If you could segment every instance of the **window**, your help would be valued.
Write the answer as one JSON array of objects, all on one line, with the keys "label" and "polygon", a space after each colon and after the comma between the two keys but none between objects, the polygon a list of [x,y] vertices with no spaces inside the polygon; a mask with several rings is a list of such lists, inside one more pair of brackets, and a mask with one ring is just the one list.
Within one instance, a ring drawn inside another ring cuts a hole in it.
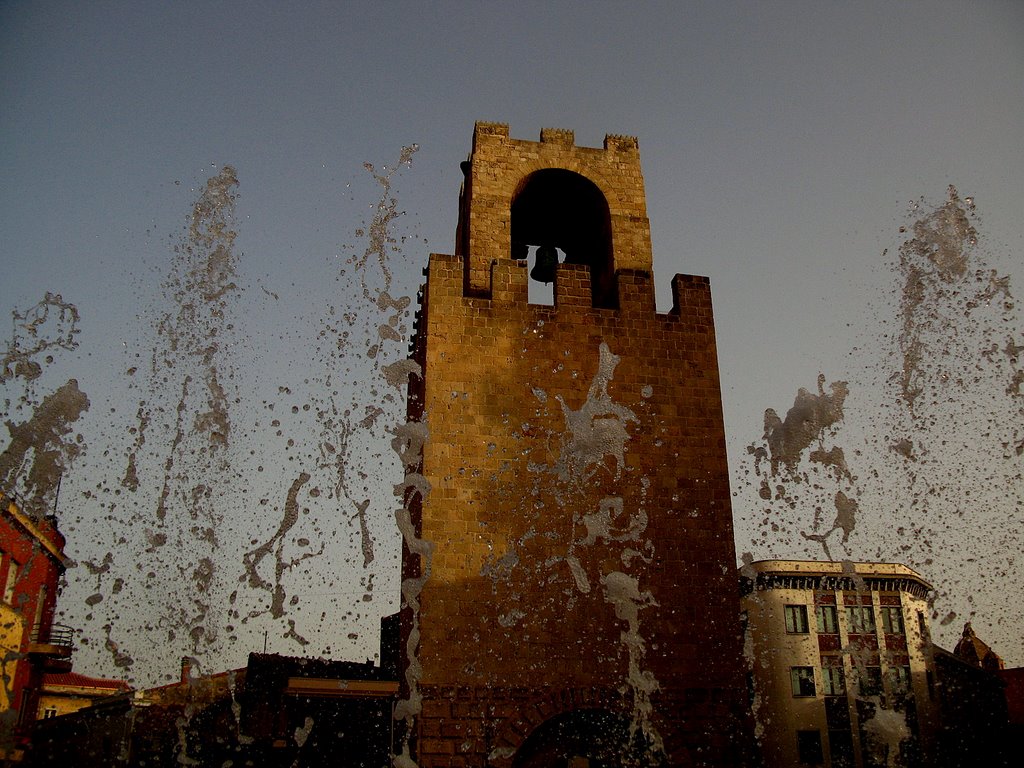
[{"label": "window", "polygon": [[852,733],[848,730],[829,730],[829,749],[832,761],[833,768],[852,768],[855,764],[854,750],[852,737]]},{"label": "window", "polygon": [[48,719],[53,718],[57,716],[57,708],[48,707],[44,709],[43,719]]},{"label": "window", "polygon": [[875,620],[872,606],[846,606],[847,616],[848,632],[855,634],[873,634],[875,631]]},{"label": "window", "polygon": [[911,674],[909,666],[894,666],[889,668],[887,673],[889,677],[890,686],[890,690],[896,702],[902,702],[911,694]]},{"label": "window", "polygon": [[816,607],[817,631],[821,634],[838,634],[838,620],[836,607],[832,605],[820,605]]},{"label": "window", "polygon": [[15,583],[17,579],[18,571],[18,563],[12,558],[8,558],[7,565],[3,599],[4,603],[13,604]]},{"label": "window", "polygon": [[822,686],[824,695],[829,696],[840,696],[845,695],[845,678],[842,666],[826,666],[822,668]]},{"label": "window", "polygon": [[787,633],[796,633],[805,634],[809,632],[806,606],[800,605],[785,605],[785,620]]},{"label": "window", "polygon": [[882,686],[881,667],[870,666],[858,669],[859,695],[865,697],[880,696],[882,693]]},{"label": "window", "polygon": [[802,730],[797,732],[798,761],[802,765],[821,765],[823,762],[823,754],[821,738],[821,733],[817,730]]},{"label": "window", "polygon": [[16,721],[19,729],[32,720],[38,718],[37,709],[29,706],[32,694],[31,690],[23,689],[21,693],[20,705],[18,709]]},{"label": "window", "polygon": [[826,720],[826,725],[829,731],[850,731],[852,724],[847,697],[827,697],[824,699]]},{"label": "window", "polygon": [[32,625],[30,629],[34,636],[41,642],[49,638],[43,637],[40,631],[44,610],[48,595],[48,585],[42,584],[36,602],[35,612]]},{"label": "window", "polygon": [[791,678],[792,692],[794,697],[812,697],[816,695],[813,667],[791,667]]},{"label": "window", "polygon": [[884,633],[889,634],[903,634],[904,630],[902,611],[900,607],[890,607],[886,606],[881,608],[881,613]]}]

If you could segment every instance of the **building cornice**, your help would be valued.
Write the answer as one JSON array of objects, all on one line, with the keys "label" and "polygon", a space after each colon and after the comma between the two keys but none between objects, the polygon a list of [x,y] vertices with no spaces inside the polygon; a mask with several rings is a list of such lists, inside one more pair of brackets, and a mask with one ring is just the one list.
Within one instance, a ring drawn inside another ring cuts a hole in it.
[{"label": "building cornice", "polygon": [[871,591],[906,592],[924,600],[933,587],[908,566],[897,563],[769,560],[747,564],[740,570],[742,595],[746,595],[756,590],[787,589],[830,591]]}]

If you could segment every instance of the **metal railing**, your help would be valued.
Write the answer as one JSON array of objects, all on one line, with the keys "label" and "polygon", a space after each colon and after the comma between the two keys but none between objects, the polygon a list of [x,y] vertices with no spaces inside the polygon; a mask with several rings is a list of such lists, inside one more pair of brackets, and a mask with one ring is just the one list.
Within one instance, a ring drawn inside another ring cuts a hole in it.
[{"label": "metal railing", "polygon": [[63,624],[53,623],[48,632],[39,628],[33,633],[32,642],[38,644],[43,644],[56,646],[62,648],[70,648],[73,646],[74,634],[74,628]]}]

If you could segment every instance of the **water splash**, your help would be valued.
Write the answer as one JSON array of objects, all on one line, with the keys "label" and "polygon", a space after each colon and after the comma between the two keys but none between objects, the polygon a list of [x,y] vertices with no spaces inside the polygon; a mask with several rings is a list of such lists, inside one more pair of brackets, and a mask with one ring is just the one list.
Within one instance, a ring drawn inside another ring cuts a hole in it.
[{"label": "water splash", "polygon": [[663,753],[663,740],[652,722],[653,706],[651,698],[661,687],[653,672],[640,668],[646,649],[646,645],[640,632],[640,613],[642,609],[659,605],[649,591],[641,591],[637,579],[619,571],[613,571],[601,576],[601,582],[605,590],[604,599],[613,606],[617,619],[627,622],[627,629],[621,633],[621,641],[628,651],[628,668],[627,683],[633,694],[633,713],[629,732],[632,740],[640,732],[653,755]]},{"label": "water splash", "polygon": [[[533,538],[559,538],[558,532],[530,529],[499,558],[486,561],[480,575],[508,584],[510,603],[521,604],[529,598],[517,592],[519,585],[551,583],[554,572],[567,569],[572,585],[567,591],[567,608],[572,610],[579,595],[589,596],[596,585],[618,620],[626,625],[618,638],[626,660],[623,689],[632,696],[629,736],[655,756],[663,749],[662,739],[652,720],[653,706],[650,698],[661,688],[652,671],[641,668],[646,650],[640,612],[658,605],[652,593],[643,588],[639,576],[630,572],[636,561],[650,564],[656,556],[654,542],[645,536],[649,519],[643,501],[650,481],[627,463],[626,454],[631,430],[643,431],[645,427],[634,409],[613,399],[608,391],[620,359],[603,340],[599,345],[597,368],[584,400],[576,410],[559,394],[554,397],[560,408],[563,427],[543,437],[552,450],[547,461],[539,460],[527,464],[534,480],[530,494],[523,494],[519,479],[508,490],[509,498],[522,498],[516,514],[529,521],[547,505],[571,511],[571,524],[562,554],[541,559],[519,555],[517,549],[526,549]],[[640,488],[639,498],[628,506],[622,495],[624,474]],[[532,392],[550,421],[558,419],[550,410],[551,400],[543,389],[534,385]],[[529,619],[527,614],[513,609],[499,618],[499,623],[509,628]],[[523,425],[523,433],[538,434],[539,426]],[[512,570],[521,568],[529,575],[512,580]],[[650,387],[645,387],[639,396],[651,397]],[[617,553],[622,570],[612,566]],[[590,556],[589,551],[596,547],[600,557]],[[593,500],[596,506],[588,510],[586,500]]]},{"label": "water splash", "polygon": [[134,657],[124,649],[130,641],[114,641],[113,633],[129,635],[133,620],[143,624],[136,632],[164,634],[164,650],[172,660],[186,652],[199,656],[220,650],[224,623],[219,613],[227,602],[222,571],[223,523],[233,506],[233,482],[237,474],[230,461],[233,438],[232,406],[239,400],[233,349],[237,340],[233,312],[239,292],[235,217],[238,177],[232,166],[225,166],[207,180],[192,205],[183,230],[163,267],[160,295],[148,317],[152,338],[147,364],[140,369],[143,352],[138,350],[126,374],[129,391],[138,395],[134,421],[128,428],[128,441],[116,484],[104,482],[82,495],[90,505],[102,504],[107,512],[99,523],[110,527],[117,556],[109,568],[117,575],[95,593],[107,598],[103,610],[89,601],[85,622],[107,618],[105,647],[116,667],[130,667]]},{"label": "water splash", "polygon": [[783,468],[791,480],[801,481],[799,467],[807,449],[814,445],[818,448],[807,455],[808,461],[832,467],[839,475],[849,476],[841,448],[834,447],[828,451],[824,447],[826,437],[834,431],[843,418],[843,406],[848,393],[847,381],[834,382],[830,385],[831,395],[824,392],[825,375],[819,375],[817,383],[817,394],[812,394],[802,387],[798,392],[793,405],[787,412],[785,420],[780,419],[774,409],[766,409],[764,420],[764,439],[768,449],[751,445],[747,450],[755,457],[755,465],[760,475],[760,462],[768,457],[771,465],[768,476],[777,477]]},{"label": "water splash", "polygon": [[945,618],[980,618],[1002,654],[1024,658],[1017,627],[1024,621],[1024,610],[1003,600],[1007,586],[1024,582],[1022,511],[1024,424],[1021,323],[1009,278],[991,267],[973,200],[951,187],[940,204],[914,203],[893,260],[891,289],[876,311],[881,325],[851,352],[851,383],[835,382],[827,392],[820,376],[816,395],[801,389],[785,420],[768,411],[764,438],[749,447],[746,464],[739,468],[738,494],[757,498],[739,527],[753,531],[758,555],[903,562],[916,568],[938,588],[934,616],[941,642]]},{"label": "water splash", "polygon": [[[366,165],[378,190],[371,219],[356,236],[367,240],[349,255],[325,254],[323,288],[335,288],[322,312],[290,318],[278,340],[249,332],[289,297],[275,284],[248,291],[237,226],[238,175],[230,165],[216,170],[197,189],[181,232],[163,253],[156,296],[150,279],[138,284],[140,338],[124,341],[131,424],[98,425],[105,449],[69,487],[79,492],[72,522],[63,526],[71,547],[83,551],[81,571],[69,573],[78,605],[62,600],[66,620],[79,628],[80,660],[131,671],[133,683],[173,679],[183,652],[215,669],[273,621],[279,626],[278,644],[301,653],[351,653],[357,645],[374,649],[378,616],[394,611],[398,589],[373,590],[398,561],[400,540],[391,518],[390,488],[403,470],[387,451],[388,434],[405,419],[404,388],[414,370],[404,358],[411,297],[395,289],[406,275],[399,258],[409,236],[397,229],[402,215],[394,190],[399,173],[410,165],[417,146],[403,147],[394,167]],[[0,365],[0,383],[11,393],[4,413],[13,438],[0,459],[4,476],[29,478],[31,495],[50,494],[43,505],[49,510],[59,477],[85,449],[85,440],[70,429],[90,404],[73,379],[45,400],[36,393],[47,384],[46,368],[58,352],[77,349],[79,310],[54,293],[30,309],[13,313],[14,328]],[[294,353],[302,360],[278,378],[263,364]],[[263,399],[265,421],[252,405],[272,375],[278,392]],[[111,399],[110,415],[120,412],[122,401]],[[291,340],[298,324],[309,325]]]},{"label": "water splash", "polygon": [[[845,451],[836,441],[844,419],[844,406],[849,390],[847,381],[835,381],[825,390],[826,377],[819,374],[816,395],[803,388],[798,390],[794,403],[782,420],[771,407],[765,411],[762,442],[750,444],[747,449],[758,484],[758,497],[765,504],[759,543],[764,545],[779,541],[790,541],[797,532],[807,542],[817,542],[827,560],[833,559],[828,539],[838,530],[842,533],[841,544],[846,545],[855,526],[857,507],[855,478],[848,466]],[[809,527],[797,512],[809,507],[814,513]],[[827,530],[825,520],[832,520]]]},{"label": "water splash", "polygon": [[[882,482],[897,489],[909,515],[899,515],[903,535],[896,539],[891,534],[882,540],[910,561],[936,573],[939,601],[955,606],[954,615],[983,618],[993,638],[1001,638],[1024,619],[1024,613],[1003,601],[1004,584],[1019,584],[1023,576],[1018,555],[1024,539],[1021,523],[1022,454],[1024,450],[1024,402],[1020,393],[1021,369],[1018,344],[1022,327],[1009,279],[992,268],[979,231],[975,204],[951,186],[943,204],[915,203],[908,238],[899,246],[896,270],[901,331],[888,337],[887,368],[896,372],[886,381],[890,394],[874,418],[869,442],[872,456],[889,455],[873,467]],[[1003,648],[1010,654],[1024,655],[1018,635],[1005,638]]]},{"label": "water splash", "polygon": [[[400,241],[394,236],[393,225],[397,218],[404,215],[391,191],[395,172],[411,165],[413,157],[420,147],[416,144],[402,147],[397,165],[392,167],[384,166],[379,174],[372,163],[364,163],[364,167],[383,189],[376,206],[376,212],[367,232],[358,229],[357,236],[368,234],[368,244],[362,256],[350,260],[360,277],[364,298],[377,302],[386,296],[391,286],[392,277],[391,260],[395,253],[400,253]],[[383,279],[383,284],[379,286],[373,285],[377,276]]]},{"label": "water splash", "polygon": [[588,482],[600,468],[608,469],[605,463],[606,456],[614,461],[613,478],[619,479],[625,461],[624,452],[628,437],[627,426],[638,421],[634,411],[613,401],[608,393],[607,389],[620,358],[612,353],[603,341],[599,349],[599,362],[598,369],[588,391],[587,399],[578,411],[568,407],[560,395],[556,398],[561,406],[565,422],[561,455],[555,471],[563,482],[572,482],[579,487]]},{"label": "water splash", "polygon": [[6,384],[11,378],[21,377],[27,382],[40,378],[43,368],[38,358],[46,351],[45,363],[53,363],[53,358],[48,352],[55,349],[72,350],[77,349],[80,317],[78,310],[73,304],[64,301],[61,295],[47,292],[42,300],[25,311],[12,310],[12,333],[5,352],[0,360],[0,384]]},{"label": "water splash", "polygon": [[[57,294],[47,292],[42,300],[26,310],[12,309],[12,332],[0,361],[0,384],[4,389],[3,416],[10,440],[0,456],[0,487],[7,493],[19,493],[24,512],[36,516],[54,513],[61,478],[74,460],[82,456],[86,446],[83,436],[72,432],[72,427],[90,407],[89,399],[74,378],[44,396],[39,394],[44,368],[54,363],[54,351],[74,351],[78,346],[80,314],[77,308]],[[23,414],[26,418],[19,422],[14,419]]]},{"label": "water splash", "polygon": [[[321,481],[329,488],[325,499],[339,505],[333,532],[348,530],[353,544],[361,555],[361,567],[367,574],[362,602],[371,610],[354,618],[367,618],[371,613],[373,573],[366,569],[380,565],[378,539],[383,534],[379,522],[384,516],[388,472],[394,463],[380,450],[393,426],[405,418],[404,392],[409,376],[416,372],[404,360],[411,296],[392,296],[395,266],[407,238],[396,233],[396,222],[404,215],[392,190],[397,173],[410,166],[418,146],[402,147],[397,164],[377,170],[372,163],[363,164],[381,189],[371,222],[355,233],[367,241],[361,252],[346,257],[335,278],[341,295],[325,309],[326,320],[317,334],[313,357],[326,373],[306,381],[310,386],[302,410],[309,413],[317,435],[308,462],[317,483],[311,492],[318,495]],[[397,553],[393,542],[387,542],[387,551]],[[384,604],[374,607],[387,610]]]},{"label": "water splash", "polygon": [[18,488],[23,496],[24,510],[34,516],[53,513],[61,477],[73,461],[81,455],[85,447],[82,435],[73,435],[72,426],[90,406],[89,398],[79,389],[77,380],[72,379],[44,398],[28,420],[19,424],[7,420],[6,425],[11,440],[0,456],[0,487],[8,490]]},{"label": "water splash", "polygon": [[[312,477],[303,471],[293,482],[289,489],[284,507],[284,516],[279,527],[271,538],[246,554],[243,558],[249,587],[266,591],[271,595],[270,615],[277,620],[285,615],[285,593],[282,578],[286,572],[295,568],[307,559],[318,556],[323,553],[323,543],[317,552],[306,552],[297,557],[286,560],[284,554],[285,537],[299,520],[298,495],[303,486],[309,482]],[[263,578],[259,571],[262,561],[272,553],[274,557],[273,583]]]},{"label": "water splash", "polygon": [[[376,510],[371,499],[382,498],[381,471],[388,461],[377,451],[391,425],[403,420],[405,399],[391,390],[403,391],[411,371],[403,358],[411,296],[392,297],[393,267],[406,239],[395,233],[395,222],[404,215],[392,190],[396,174],[410,166],[418,145],[402,147],[397,165],[378,170],[370,162],[363,165],[381,188],[371,223],[355,233],[368,240],[361,254],[348,256],[336,277],[344,302],[327,306],[323,324],[317,333],[312,358],[326,372],[305,381],[309,389],[301,411],[311,414],[318,435],[306,460],[315,479],[311,493],[318,497],[321,479],[329,489],[325,499],[342,505],[343,512],[336,529],[356,525],[354,533],[365,570],[378,559],[373,523]],[[340,391],[339,379],[362,384]],[[275,589],[282,589],[280,579],[275,577]],[[349,280],[349,269],[359,282]],[[299,405],[291,406],[292,413],[298,413]]]},{"label": "water splash", "polygon": [[403,482],[395,486],[394,493],[402,502],[395,512],[395,518],[405,546],[412,555],[418,557],[419,571],[404,574],[401,585],[402,607],[408,611],[411,624],[406,643],[405,686],[405,698],[397,702],[392,717],[402,725],[401,746],[393,761],[395,768],[416,768],[417,764],[411,754],[411,741],[415,728],[416,718],[422,713],[422,695],[419,689],[419,682],[422,677],[422,665],[417,654],[420,637],[420,594],[430,576],[435,543],[417,536],[412,514],[428,497],[431,489],[429,481],[421,474],[423,450],[428,437],[427,423],[420,421],[410,421],[395,430],[392,448],[400,460],[405,471]]},{"label": "water splash", "polygon": [[913,237],[904,241],[899,249],[899,273],[902,278],[901,309],[902,320],[898,343],[902,362],[899,381],[902,401],[912,415],[919,399],[930,387],[927,364],[943,357],[945,350],[942,337],[956,332],[958,325],[948,313],[950,298],[954,297],[967,272],[970,249],[977,244],[977,232],[972,225],[955,189],[951,185],[946,203],[920,217],[912,226]]}]

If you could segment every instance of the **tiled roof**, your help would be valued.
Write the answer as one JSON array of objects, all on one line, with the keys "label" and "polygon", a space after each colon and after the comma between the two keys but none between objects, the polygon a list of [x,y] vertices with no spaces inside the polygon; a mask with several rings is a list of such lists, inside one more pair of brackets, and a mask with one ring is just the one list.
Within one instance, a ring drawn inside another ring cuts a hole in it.
[{"label": "tiled roof", "polygon": [[48,673],[44,674],[43,686],[64,686],[98,688],[125,691],[131,690],[131,686],[121,680],[94,678],[73,672],[65,673]]}]

